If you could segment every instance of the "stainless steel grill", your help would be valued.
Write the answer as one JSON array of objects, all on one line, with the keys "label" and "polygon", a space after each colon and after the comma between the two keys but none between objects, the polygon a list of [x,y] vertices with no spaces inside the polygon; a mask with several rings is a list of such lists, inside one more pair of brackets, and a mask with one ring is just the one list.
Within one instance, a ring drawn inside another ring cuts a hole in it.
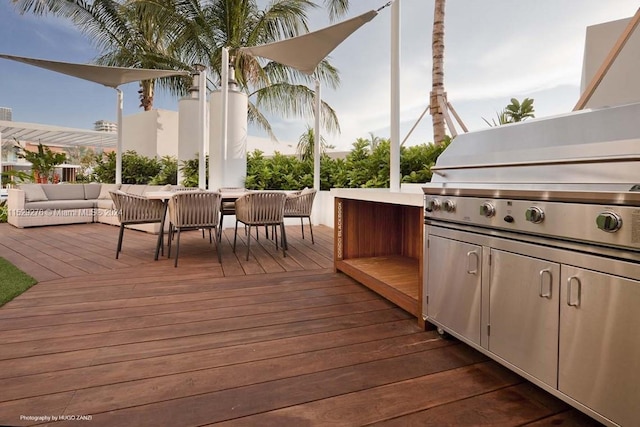
[{"label": "stainless steel grill", "polygon": [[640,175],[640,103],[586,111],[459,135],[438,160],[433,182],[425,186],[425,260],[423,317],[441,330],[468,343],[605,424],[614,425],[639,425],[640,419],[637,385],[640,381],[640,341],[636,329],[640,322]]}]

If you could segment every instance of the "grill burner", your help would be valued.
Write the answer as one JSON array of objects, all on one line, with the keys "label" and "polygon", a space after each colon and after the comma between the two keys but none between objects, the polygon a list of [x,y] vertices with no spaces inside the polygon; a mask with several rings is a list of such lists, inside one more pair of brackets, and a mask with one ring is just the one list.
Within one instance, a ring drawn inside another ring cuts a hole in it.
[{"label": "grill burner", "polygon": [[640,251],[640,193],[630,191],[635,186],[629,185],[626,192],[542,190],[484,189],[473,189],[458,187],[434,188],[425,188],[425,221],[453,223],[479,227],[553,238]]}]

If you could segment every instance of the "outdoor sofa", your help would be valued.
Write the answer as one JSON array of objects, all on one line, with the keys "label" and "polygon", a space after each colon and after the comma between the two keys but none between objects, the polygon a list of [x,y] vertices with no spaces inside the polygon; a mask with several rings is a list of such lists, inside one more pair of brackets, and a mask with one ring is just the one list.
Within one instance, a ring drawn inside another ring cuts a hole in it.
[{"label": "outdoor sofa", "polygon": [[[143,195],[149,191],[169,190],[172,186],[164,186],[125,184],[109,184],[92,183],[88,184],[21,184],[17,188],[8,190],[8,223],[19,228],[66,224],[99,222],[119,226],[120,224],[109,192],[119,190],[130,194]],[[126,227],[153,233],[159,233],[160,224],[134,224]]]}]

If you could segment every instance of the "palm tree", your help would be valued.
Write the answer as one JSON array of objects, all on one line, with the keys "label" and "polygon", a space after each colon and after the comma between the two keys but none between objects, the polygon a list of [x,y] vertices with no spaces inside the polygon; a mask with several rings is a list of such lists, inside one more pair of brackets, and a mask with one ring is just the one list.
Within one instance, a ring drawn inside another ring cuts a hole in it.
[{"label": "palm tree", "polygon": [[[249,97],[249,121],[264,129],[275,139],[270,125],[263,111],[284,116],[312,116],[314,108],[314,91],[309,88],[317,78],[326,86],[336,88],[339,84],[338,71],[324,60],[311,77],[274,62],[262,62],[248,55],[239,54],[238,48],[271,42],[308,32],[306,12],[318,6],[312,0],[274,0],[263,10],[258,8],[256,0],[94,0],[92,4],[82,0],[12,0],[22,13],[44,14],[48,12],[71,19],[95,44],[102,53],[97,60],[98,64],[143,68],[188,69],[195,63],[206,63],[216,74],[219,83],[221,66],[221,48],[230,48],[235,81]],[[183,77],[159,79],[160,85],[177,95],[185,94],[189,84]],[[340,131],[335,111],[323,102],[321,116],[324,129],[330,132]],[[149,80],[140,83],[141,106],[146,110],[152,109],[155,81]],[[324,0],[332,19],[346,12],[349,0]]]},{"label": "palm tree", "polygon": [[525,98],[521,103],[515,98],[511,98],[511,102],[505,107],[504,112],[510,122],[518,122],[526,120],[528,118],[535,118],[535,113],[533,105],[534,100],[530,98]]},{"label": "palm tree", "polygon": [[[70,19],[81,31],[89,37],[101,54],[95,61],[99,65],[160,69],[187,69],[191,67],[176,60],[170,49],[171,33],[173,29],[168,24],[168,9],[163,6],[172,0],[147,1],[143,0],[95,0],[90,3],[84,0],[12,0],[21,13],[31,12],[37,15],[52,14]],[[185,94],[190,82],[185,77],[170,77],[159,80],[160,85],[175,95]],[[155,84],[154,80],[140,81],[140,106],[146,111],[152,109]]]},{"label": "palm tree", "polygon": [[[306,12],[317,6],[312,0],[276,0],[263,9],[258,8],[256,0],[210,0],[199,3],[186,0],[182,4],[173,24],[176,29],[174,43],[175,52],[186,63],[206,63],[214,73],[214,79],[219,85],[221,68],[221,49],[226,46],[229,50],[232,76],[239,89],[249,96],[249,121],[263,128],[271,137],[276,138],[264,113],[289,117],[308,117],[313,115],[315,94],[311,87],[317,78],[326,86],[336,88],[339,83],[338,71],[324,60],[311,77],[294,69],[272,61],[265,61],[241,52],[239,48],[259,45],[297,36],[308,31]],[[329,105],[323,102],[321,116],[324,129],[330,132],[338,132],[339,126],[335,113]]]},{"label": "palm tree", "polygon": [[430,108],[433,124],[434,144],[441,145],[445,138],[445,125],[443,112],[440,107],[440,101],[447,102],[444,98],[444,29],[445,7],[445,0],[435,0],[434,9],[434,19],[432,35],[432,90],[430,96]]},{"label": "palm tree", "polygon": [[383,140],[383,139],[379,137],[374,135],[373,132],[369,132],[370,140],[370,147],[371,151],[374,151],[377,147]]},{"label": "palm tree", "polygon": [[[314,150],[315,138],[314,129],[308,126],[307,129],[299,138],[297,146],[296,151],[301,161],[313,160],[314,156]],[[326,150],[335,148],[333,145],[327,144],[324,137],[320,136],[320,150],[322,154],[326,153]]]},{"label": "palm tree", "polygon": [[493,127],[505,124],[523,121],[529,118],[535,117],[533,103],[533,99],[529,98],[525,98],[521,104],[516,98],[511,98],[511,102],[501,111],[496,113],[497,122],[495,118],[490,123],[486,118],[482,118],[489,126]]}]

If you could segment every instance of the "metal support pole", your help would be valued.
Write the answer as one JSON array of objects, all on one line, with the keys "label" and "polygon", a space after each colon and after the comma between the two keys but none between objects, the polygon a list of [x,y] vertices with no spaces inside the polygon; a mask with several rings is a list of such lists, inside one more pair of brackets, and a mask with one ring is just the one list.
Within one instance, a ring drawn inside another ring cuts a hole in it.
[{"label": "metal support pole", "polygon": [[199,71],[198,84],[198,103],[199,107],[198,128],[198,137],[200,142],[199,159],[199,174],[198,185],[199,189],[206,189],[206,158],[205,154],[207,150],[208,141],[205,137],[206,131],[206,81],[207,78],[206,67],[199,65],[195,68]]},{"label": "metal support pole", "polygon": [[123,112],[123,95],[122,91],[118,88],[116,88],[117,94],[117,136],[116,159],[116,171],[115,184],[122,184],[122,162],[123,140],[122,132],[123,132],[122,126]]},{"label": "metal support pole", "polygon": [[318,79],[316,79],[315,84],[315,118],[314,141],[314,188],[318,191],[320,191],[320,150],[321,146],[320,142],[321,140],[320,127],[321,105],[321,90],[320,83]]},{"label": "metal support pole", "polygon": [[390,109],[391,113],[390,134],[390,187],[391,191],[400,191],[400,133],[399,129],[400,113],[400,0],[396,0],[391,4],[391,70],[390,74],[391,86],[391,104]]}]

